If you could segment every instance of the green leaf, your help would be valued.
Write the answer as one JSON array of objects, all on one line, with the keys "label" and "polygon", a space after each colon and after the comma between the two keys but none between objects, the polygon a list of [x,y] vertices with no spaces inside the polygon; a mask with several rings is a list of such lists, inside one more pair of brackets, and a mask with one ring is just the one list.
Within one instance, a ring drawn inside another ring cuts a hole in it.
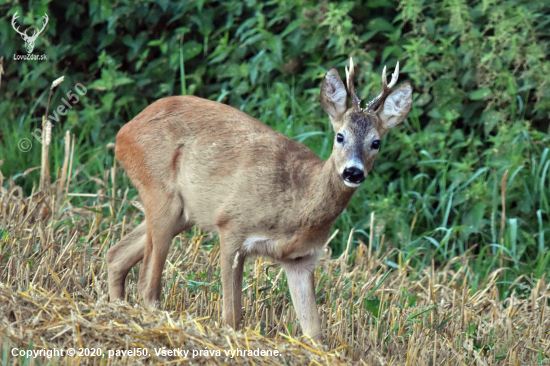
[{"label": "green leaf", "polygon": [[183,44],[182,49],[185,61],[189,60],[193,58],[199,54],[202,50],[202,45],[197,42],[193,40]]},{"label": "green leaf", "polygon": [[114,82],[114,86],[119,86],[129,84],[135,83],[133,82],[135,81],[127,77],[118,77]]},{"label": "green leaf", "polygon": [[482,113],[481,120],[483,124],[484,130],[484,131],[486,135],[490,133],[497,124],[498,122],[503,120],[503,116],[501,112],[498,112],[492,109]]},{"label": "green leaf", "polygon": [[412,307],[415,304],[419,297],[417,296],[419,295],[414,294],[410,296],[407,302],[408,307]]},{"label": "green leaf", "polygon": [[366,309],[370,312],[378,319],[380,306],[380,301],[379,299],[375,297],[374,299],[365,299],[365,305]]},{"label": "green leaf", "polygon": [[472,100],[480,100],[488,98],[492,93],[490,88],[488,87],[484,87],[484,88],[473,91],[469,93],[469,98]]},{"label": "green leaf", "polygon": [[281,38],[283,38],[300,26],[303,22],[303,20],[301,19],[297,19],[293,21],[292,21],[280,35]]},{"label": "green leaf", "polygon": [[390,22],[383,18],[377,18],[370,20],[367,25],[367,29],[373,31],[371,30],[375,30],[385,32],[392,32],[396,29],[395,28]]}]

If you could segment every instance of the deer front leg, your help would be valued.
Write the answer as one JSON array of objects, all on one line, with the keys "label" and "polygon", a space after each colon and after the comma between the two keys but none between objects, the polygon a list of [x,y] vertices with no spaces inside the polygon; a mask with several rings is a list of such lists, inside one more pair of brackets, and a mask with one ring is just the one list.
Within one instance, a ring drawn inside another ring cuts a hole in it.
[{"label": "deer front leg", "polygon": [[242,311],[242,295],[243,273],[245,258],[242,250],[237,250],[242,242],[238,240],[227,237],[221,233],[220,237],[221,245],[221,275],[223,290],[223,320],[224,324],[237,330],[241,321]]},{"label": "deer front leg", "polygon": [[314,285],[314,275],[316,256],[311,256],[298,259],[291,262],[284,263],[284,268],[292,299],[303,333],[319,343],[322,343],[322,333],[321,320],[317,309]]}]

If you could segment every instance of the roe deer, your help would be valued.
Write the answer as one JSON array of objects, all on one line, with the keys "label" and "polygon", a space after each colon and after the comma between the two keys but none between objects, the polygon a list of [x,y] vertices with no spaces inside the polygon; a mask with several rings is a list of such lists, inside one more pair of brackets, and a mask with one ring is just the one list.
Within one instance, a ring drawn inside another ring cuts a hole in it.
[{"label": "roe deer", "polygon": [[[111,299],[123,299],[126,276],[130,269],[143,258],[138,288],[147,308],[156,308],[160,301],[162,272],[171,241],[174,236],[194,226],[219,234],[221,248],[220,259],[223,290],[223,324],[237,329],[241,319],[241,302],[244,261],[248,255],[262,255],[279,262],[285,270],[292,299],[303,333],[317,341],[321,341],[321,321],[317,310],[314,285],[314,269],[334,223],[372,167],[380,147],[380,140],[389,129],[405,119],[412,104],[412,86],[405,82],[391,94],[399,73],[398,63],[388,87],[384,67],[382,92],[362,110],[354,86],[354,65],[350,59],[350,70],[346,66],[347,90],[335,68],[328,71],[322,82],[320,102],[329,116],[336,135],[331,156],[324,162],[306,146],[287,137],[241,111],[226,105],[192,96],[174,96],[161,99],[149,106],[123,127],[117,135],[115,153],[142,198],[146,220],[107,252],[109,291]],[[347,105],[348,96],[352,106]]]}]

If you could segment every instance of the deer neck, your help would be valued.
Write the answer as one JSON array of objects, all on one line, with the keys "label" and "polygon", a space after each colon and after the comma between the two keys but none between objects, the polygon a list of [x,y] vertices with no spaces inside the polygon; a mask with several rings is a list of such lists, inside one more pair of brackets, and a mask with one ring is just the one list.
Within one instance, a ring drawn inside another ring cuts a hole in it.
[{"label": "deer neck", "polygon": [[336,219],[346,207],[350,200],[356,189],[346,186],[336,168],[333,155],[325,161],[321,162],[312,169],[312,174],[310,178],[305,197],[306,201],[303,207],[306,210],[303,212],[305,221],[313,225],[332,225]]}]

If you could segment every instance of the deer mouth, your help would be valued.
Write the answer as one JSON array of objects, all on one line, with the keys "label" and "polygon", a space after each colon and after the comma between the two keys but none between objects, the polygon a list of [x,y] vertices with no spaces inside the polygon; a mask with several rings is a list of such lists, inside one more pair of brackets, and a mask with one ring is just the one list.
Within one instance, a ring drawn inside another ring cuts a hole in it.
[{"label": "deer mouth", "polygon": [[344,180],[344,183],[349,187],[355,188],[360,186],[361,183],[353,183],[346,180]]}]

